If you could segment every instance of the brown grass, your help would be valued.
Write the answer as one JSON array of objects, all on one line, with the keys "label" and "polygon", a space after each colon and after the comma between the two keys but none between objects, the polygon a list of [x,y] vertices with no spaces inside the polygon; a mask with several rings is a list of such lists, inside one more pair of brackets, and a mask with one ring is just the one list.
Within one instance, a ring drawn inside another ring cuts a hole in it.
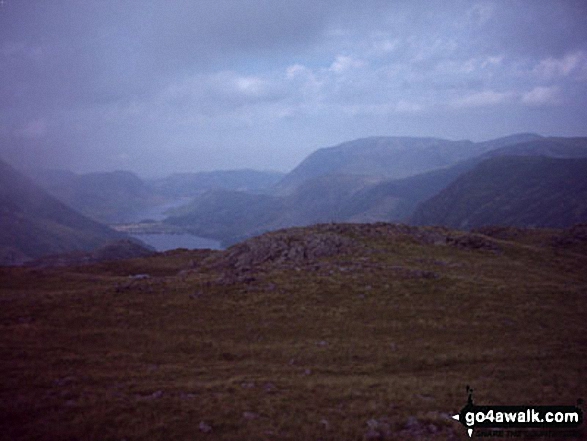
[{"label": "brown grass", "polygon": [[[191,440],[196,439],[257,440],[468,439],[462,426],[448,418],[466,403],[465,384],[473,386],[477,404],[574,404],[579,397],[587,398],[587,256],[553,248],[497,240],[503,251],[461,250],[445,246],[419,245],[409,240],[363,239],[375,252],[358,260],[347,254],[323,259],[318,267],[258,268],[253,281],[236,283],[219,282],[219,273],[209,269],[198,270],[203,252],[176,252],[158,257],[84,267],[40,270],[17,268],[0,268],[0,439],[15,440]],[[129,279],[130,274],[149,273],[149,279]]]}]

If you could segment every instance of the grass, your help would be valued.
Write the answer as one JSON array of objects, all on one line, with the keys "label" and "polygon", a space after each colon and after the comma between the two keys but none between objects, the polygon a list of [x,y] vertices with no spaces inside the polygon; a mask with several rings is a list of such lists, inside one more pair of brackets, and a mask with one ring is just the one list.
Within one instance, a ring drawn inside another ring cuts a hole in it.
[{"label": "grass", "polygon": [[[0,268],[0,439],[128,440],[257,439],[261,440],[468,439],[462,426],[447,418],[465,405],[467,383],[474,388],[476,404],[572,404],[587,396],[587,256],[578,253],[500,240],[501,253],[416,244],[412,240],[361,239],[376,251],[366,256],[341,255],[321,260],[315,268],[259,267],[250,283],[222,283],[216,270],[196,269],[206,253],[179,251],[156,257],[76,268],[46,269]],[[151,273],[149,279],[128,279],[130,274]]]}]

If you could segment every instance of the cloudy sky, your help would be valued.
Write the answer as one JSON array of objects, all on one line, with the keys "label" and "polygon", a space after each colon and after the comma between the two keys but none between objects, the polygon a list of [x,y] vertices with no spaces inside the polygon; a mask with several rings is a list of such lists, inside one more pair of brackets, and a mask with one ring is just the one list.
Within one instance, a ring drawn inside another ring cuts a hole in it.
[{"label": "cloudy sky", "polygon": [[78,172],[125,169],[149,176],[185,171],[243,168],[289,170],[315,149],[371,135],[431,136],[452,139],[484,140],[519,132],[533,132],[545,135],[587,136],[587,2],[559,0],[400,1],[386,0],[0,0],[0,157],[16,165],[68,168]]}]

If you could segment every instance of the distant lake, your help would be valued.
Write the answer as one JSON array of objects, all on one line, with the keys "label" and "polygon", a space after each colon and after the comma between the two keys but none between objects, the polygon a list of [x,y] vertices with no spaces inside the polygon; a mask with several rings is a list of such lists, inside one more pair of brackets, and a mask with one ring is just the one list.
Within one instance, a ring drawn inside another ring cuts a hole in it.
[{"label": "distant lake", "polygon": [[131,236],[142,241],[156,249],[158,251],[166,251],[178,248],[195,249],[206,249],[206,248],[218,250],[223,249],[220,242],[212,239],[204,238],[189,234],[136,234]]},{"label": "distant lake", "polygon": [[[199,237],[191,234],[136,234],[130,235],[144,242],[159,251],[165,251],[178,248],[195,249],[206,249],[206,248],[218,250],[223,249],[219,241],[211,239]],[[171,202],[150,208],[141,212],[136,213],[128,220],[131,222],[139,222],[145,219],[149,219],[159,221],[165,219],[167,210],[184,205],[190,202],[191,198],[182,198]]]},{"label": "distant lake", "polygon": [[167,216],[166,212],[171,209],[176,208],[189,204],[192,198],[184,198],[177,198],[176,200],[135,212],[128,216],[128,219],[123,220],[126,222],[139,222],[143,220],[148,219],[158,221],[164,220]]}]

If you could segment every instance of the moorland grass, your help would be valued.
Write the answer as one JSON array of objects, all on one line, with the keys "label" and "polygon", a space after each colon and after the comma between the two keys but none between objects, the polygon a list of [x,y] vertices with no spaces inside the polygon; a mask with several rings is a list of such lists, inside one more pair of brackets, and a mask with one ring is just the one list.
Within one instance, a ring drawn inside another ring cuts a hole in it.
[{"label": "moorland grass", "polygon": [[[301,266],[260,265],[246,281],[225,281],[218,270],[200,265],[209,253],[178,251],[154,257],[80,267],[38,269],[0,268],[0,439],[167,440],[201,439],[256,440],[468,439],[462,426],[448,418],[466,403],[465,385],[473,386],[477,404],[574,404],[579,397],[587,397],[587,257],[583,254],[543,245],[496,240],[500,252],[419,244],[408,238],[363,238],[357,233],[352,237],[365,243],[372,253],[335,255]],[[128,278],[132,274],[151,274],[147,279]]]}]

